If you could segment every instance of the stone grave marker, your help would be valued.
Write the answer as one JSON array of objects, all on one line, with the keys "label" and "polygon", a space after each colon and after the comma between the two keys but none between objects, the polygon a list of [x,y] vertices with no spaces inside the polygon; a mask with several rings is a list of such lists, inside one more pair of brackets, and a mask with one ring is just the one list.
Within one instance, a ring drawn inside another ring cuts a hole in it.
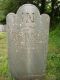
[{"label": "stone grave marker", "polygon": [[9,65],[11,73],[13,76],[14,77],[18,80],[31,80],[29,79],[35,80],[33,79],[37,80],[36,79],[38,80],[44,77],[45,73],[46,65],[47,56],[48,44],[49,26],[49,23],[50,19],[48,15],[46,14],[44,14],[40,15],[40,13],[36,6],[35,6],[31,4],[25,4],[19,8],[16,14],[14,13],[10,13],[7,15],[6,22],[8,37],[8,51]]},{"label": "stone grave marker", "polygon": [[4,29],[5,25],[0,24],[0,32],[4,32],[5,30]]}]

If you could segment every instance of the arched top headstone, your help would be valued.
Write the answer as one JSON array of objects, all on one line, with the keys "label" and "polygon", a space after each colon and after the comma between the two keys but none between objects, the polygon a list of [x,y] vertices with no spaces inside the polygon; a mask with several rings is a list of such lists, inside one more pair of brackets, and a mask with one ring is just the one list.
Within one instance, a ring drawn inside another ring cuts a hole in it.
[{"label": "arched top headstone", "polygon": [[50,19],[48,15],[46,14],[44,14],[40,15],[40,13],[38,9],[38,8],[31,4],[25,4],[19,8],[16,14],[14,13],[9,13],[7,16],[7,25],[8,29],[7,30],[8,34],[9,48],[9,55],[10,61],[9,59],[10,63],[9,62],[10,66],[11,72],[17,79],[21,79],[19,78],[22,77],[26,78],[26,80],[27,80],[28,77],[31,77],[31,79],[33,75],[33,78],[36,77],[43,75],[45,71],[46,60],[47,50],[48,37],[49,33],[49,23]]},{"label": "arched top headstone", "polygon": [[18,9],[17,14],[18,14],[23,11],[25,14],[25,12],[28,13],[34,13],[36,10],[36,13],[40,14],[39,10],[38,9],[35,5],[31,4],[25,4],[23,5]]},{"label": "arched top headstone", "polygon": [[[7,21],[11,22],[9,21],[13,22],[14,25],[14,22],[17,26],[18,23],[21,27],[22,23],[26,24],[27,23],[31,23],[35,22],[36,24],[36,21],[38,25],[39,21],[41,26],[42,24],[43,26],[45,22],[46,24],[46,22],[49,23],[50,19],[48,15],[46,14],[44,14],[40,15],[40,13],[38,9],[35,5],[29,4],[25,4],[19,8],[16,14],[12,13],[10,13],[7,15],[7,19],[8,19],[10,19],[6,21],[9,22]],[[17,21],[16,23],[15,21],[15,19]],[[43,25],[42,23],[41,25],[41,21],[43,23]],[[9,18],[9,17],[10,17],[11,18]],[[45,27],[46,27],[47,26],[45,26]],[[14,20],[14,21],[13,21],[13,20]]]}]

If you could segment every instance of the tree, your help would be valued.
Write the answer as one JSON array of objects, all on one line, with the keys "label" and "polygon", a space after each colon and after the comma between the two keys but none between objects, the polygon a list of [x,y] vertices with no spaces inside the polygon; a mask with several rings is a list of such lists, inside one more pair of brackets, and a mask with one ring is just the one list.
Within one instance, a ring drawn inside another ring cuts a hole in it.
[{"label": "tree", "polygon": [[54,24],[54,17],[55,11],[55,7],[57,0],[51,0],[51,8],[52,6],[51,13],[51,24]]},{"label": "tree", "polygon": [[44,13],[45,12],[46,0],[41,0],[41,13]]}]

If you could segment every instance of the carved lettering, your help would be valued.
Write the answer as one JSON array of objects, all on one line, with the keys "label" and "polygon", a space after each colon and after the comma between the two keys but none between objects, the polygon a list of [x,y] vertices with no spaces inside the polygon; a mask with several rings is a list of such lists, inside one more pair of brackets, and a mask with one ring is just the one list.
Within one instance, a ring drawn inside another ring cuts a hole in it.
[{"label": "carved lettering", "polygon": [[22,22],[26,21],[24,22],[27,23],[31,23],[29,22],[34,23],[34,13],[23,13],[22,11]]}]

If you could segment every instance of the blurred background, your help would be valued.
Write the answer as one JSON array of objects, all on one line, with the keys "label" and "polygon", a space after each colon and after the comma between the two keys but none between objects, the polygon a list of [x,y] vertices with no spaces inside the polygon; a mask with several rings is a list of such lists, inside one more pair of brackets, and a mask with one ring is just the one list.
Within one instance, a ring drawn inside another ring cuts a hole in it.
[{"label": "blurred background", "polygon": [[[26,3],[30,3],[35,5],[39,10],[41,14],[43,13],[47,13],[50,17],[50,30],[49,39],[48,52],[47,61],[46,76],[46,80],[60,80],[60,0],[0,0],[0,24],[6,24],[6,17],[8,13],[12,12],[16,13],[19,7],[24,4]],[[8,67],[8,50],[7,37],[7,33],[3,32],[0,32],[0,80],[12,80],[12,76],[10,74]]]}]

